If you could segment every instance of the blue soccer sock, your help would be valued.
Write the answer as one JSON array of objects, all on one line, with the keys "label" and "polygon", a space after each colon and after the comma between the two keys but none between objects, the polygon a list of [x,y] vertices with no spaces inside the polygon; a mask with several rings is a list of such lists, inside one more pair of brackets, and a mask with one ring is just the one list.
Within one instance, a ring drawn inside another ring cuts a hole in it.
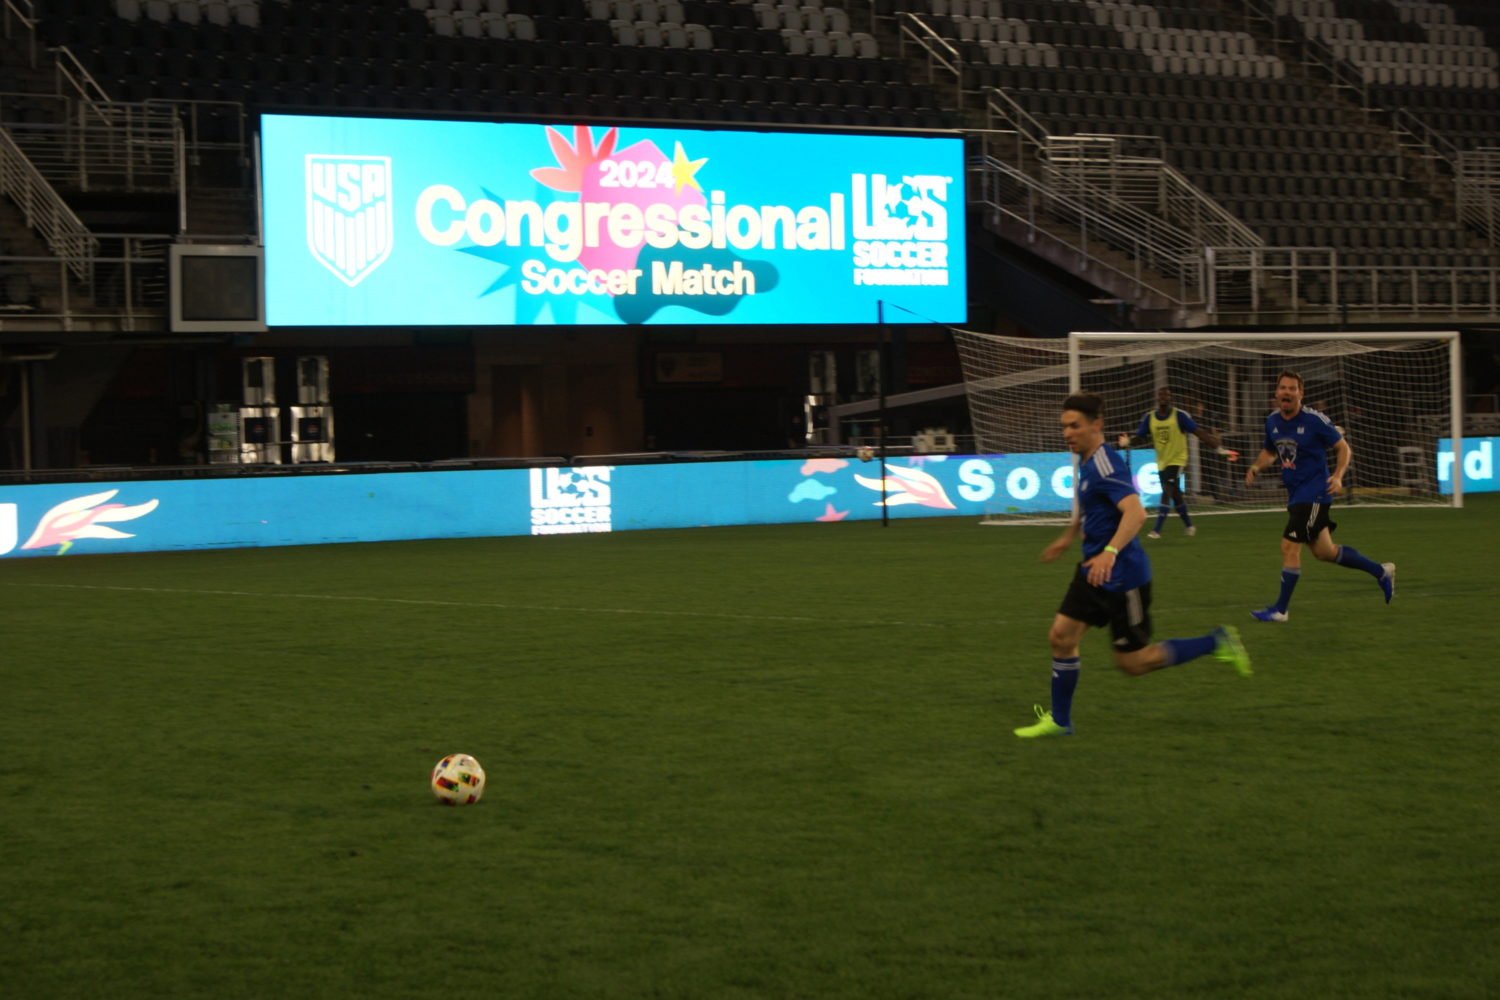
[{"label": "blue soccer sock", "polygon": [[1053,657],[1052,664],[1051,697],[1052,715],[1054,722],[1063,727],[1070,727],[1071,702],[1079,678],[1081,657]]},{"label": "blue soccer sock", "polygon": [[1154,530],[1159,534],[1170,513],[1170,509],[1165,505],[1161,505],[1158,510],[1158,514]]},{"label": "blue soccer sock", "polygon": [[1283,569],[1281,576],[1281,583],[1279,597],[1274,607],[1278,612],[1286,613],[1294,590],[1300,578],[1301,573],[1300,569]]},{"label": "blue soccer sock", "polygon": [[1364,556],[1351,546],[1341,545],[1334,561],[1346,567],[1362,570],[1378,579],[1384,575],[1384,570],[1381,565]]},{"label": "blue soccer sock", "polygon": [[1185,500],[1179,500],[1176,506],[1176,512],[1183,522],[1185,526],[1191,527],[1192,523]]},{"label": "blue soccer sock", "polygon": [[1168,639],[1161,642],[1166,660],[1163,666],[1181,665],[1214,651],[1218,641],[1215,635],[1211,633],[1200,637],[1180,639]]}]

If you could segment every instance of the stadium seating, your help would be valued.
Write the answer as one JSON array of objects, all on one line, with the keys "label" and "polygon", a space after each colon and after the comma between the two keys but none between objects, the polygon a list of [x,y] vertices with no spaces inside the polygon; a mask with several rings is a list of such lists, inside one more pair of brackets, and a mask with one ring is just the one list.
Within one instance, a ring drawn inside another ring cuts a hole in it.
[{"label": "stadium seating", "polygon": [[837,5],[696,0],[385,0],[358,4],[319,0],[115,0],[107,5],[74,0],[40,3],[41,28],[48,42],[69,46],[115,100],[159,99],[242,102],[251,108],[384,109],[526,116],[587,116],[909,127],[953,127],[959,120],[920,85],[911,83],[899,58],[882,53],[873,35],[856,29],[846,8]]},{"label": "stadium seating", "polygon": [[[938,0],[929,4],[887,2],[885,9],[915,14],[963,54],[969,87],[1001,87],[1053,134],[1149,134],[1163,138],[1169,160],[1274,245],[1335,247],[1344,265],[1416,265],[1440,261],[1453,266],[1494,266],[1494,254],[1419,183],[1389,128],[1371,121],[1358,106],[1284,58],[1269,38],[1252,33],[1249,22],[1181,0],[1151,3],[1115,0]],[[1404,99],[1425,93],[1452,114],[1431,123],[1472,144],[1500,144],[1500,81],[1495,80],[1495,55],[1478,27],[1458,22],[1461,14],[1448,4],[1331,0],[1278,0],[1281,10],[1363,69],[1374,93],[1392,92]]]}]

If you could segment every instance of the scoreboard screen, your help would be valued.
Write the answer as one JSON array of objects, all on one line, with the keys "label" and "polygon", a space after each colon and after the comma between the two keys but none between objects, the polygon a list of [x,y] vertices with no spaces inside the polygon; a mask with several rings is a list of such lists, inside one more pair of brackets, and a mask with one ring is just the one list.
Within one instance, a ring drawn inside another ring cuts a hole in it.
[{"label": "scoreboard screen", "polygon": [[267,323],[274,326],[858,324],[875,322],[882,302],[902,320],[966,321],[962,139],[946,135],[826,133],[267,115],[261,125]]}]

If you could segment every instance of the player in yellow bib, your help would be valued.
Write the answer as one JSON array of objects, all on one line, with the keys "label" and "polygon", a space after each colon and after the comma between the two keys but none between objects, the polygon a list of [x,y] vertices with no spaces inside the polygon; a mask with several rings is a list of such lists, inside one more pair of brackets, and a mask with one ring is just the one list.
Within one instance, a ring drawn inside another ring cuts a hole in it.
[{"label": "player in yellow bib", "polygon": [[1195,533],[1182,488],[1182,474],[1188,462],[1188,436],[1192,434],[1232,462],[1238,459],[1238,453],[1222,447],[1219,437],[1212,430],[1200,427],[1188,413],[1173,406],[1171,391],[1165,387],[1157,389],[1157,408],[1145,413],[1134,435],[1122,433],[1118,438],[1119,447],[1128,448],[1135,439],[1150,439],[1155,450],[1161,494],[1155,526],[1145,537],[1156,540],[1173,508],[1183,521],[1188,537]]}]

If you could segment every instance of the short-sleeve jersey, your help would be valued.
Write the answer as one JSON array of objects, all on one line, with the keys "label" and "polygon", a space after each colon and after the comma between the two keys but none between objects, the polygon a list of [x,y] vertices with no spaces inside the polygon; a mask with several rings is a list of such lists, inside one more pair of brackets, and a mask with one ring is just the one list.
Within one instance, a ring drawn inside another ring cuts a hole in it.
[{"label": "short-sleeve jersey", "polygon": [[[1085,560],[1101,552],[1116,532],[1123,516],[1117,505],[1127,496],[1136,493],[1128,466],[1110,446],[1102,443],[1089,457],[1080,463],[1079,498],[1083,537],[1082,549]],[[1151,569],[1148,557],[1138,538],[1134,538],[1118,552],[1110,579],[1102,587],[1107,591],[1122,592],[1135,589],[1151,579]],[[1079,572],[1086,575],[1087,570],[1080,567]]]},{"label": "short-sleeve jersey", "polygon": [[1196,422],[1183,410],[1171,407],[1165,416],[1154,410],[1148,411],[1143,417],[1135,436],[1140,437],[1150,436],[1156,453],[1157,463],[1160,468],[1171,466],[1185,466],[1188,458],[1187,436],[1198,429]]},{"label": "short-sleeve jersey", "polygon": [[1279,410],[1271,412],[1266,419],[1264,448],[1277,456],[1283,482],[1288,494],[1288,505],[1330,502],[1331,498],[1327,491],[1328,465],[1328,452],[1342,439],[1342,435],[1327,417],[1319,411],[1304,407],[1291,419],[1283,418]]}]

